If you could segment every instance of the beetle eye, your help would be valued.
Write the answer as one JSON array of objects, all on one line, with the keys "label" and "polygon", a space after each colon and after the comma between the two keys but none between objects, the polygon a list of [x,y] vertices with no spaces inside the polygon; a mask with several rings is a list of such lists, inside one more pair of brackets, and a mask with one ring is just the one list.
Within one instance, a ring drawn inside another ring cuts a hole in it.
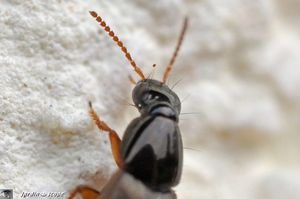
[{"label": "beetle eye", "polygon": [[150,94],[148,95],[147,96],[147,100],[151,100],[152,99],[152,95]]},{"label": "beetle eye", "polygon": [[153,98],[152,99],[152,94],[147,93],[147,94],[144,95],[143,100],[146,104],[147,103],[150,102]]}]

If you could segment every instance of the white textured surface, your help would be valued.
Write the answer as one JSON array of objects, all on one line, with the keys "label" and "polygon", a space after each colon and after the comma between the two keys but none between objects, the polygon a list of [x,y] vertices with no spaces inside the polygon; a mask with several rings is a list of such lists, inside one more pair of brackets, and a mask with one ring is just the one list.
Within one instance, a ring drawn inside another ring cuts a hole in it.
[{"label": "white textured surface", "polygon": [[182,115],[180,123],[185,145],[199,150],[186,150],[182,183],[176,188],[179,198],[196,199],[300,199],[300,134],[300,55],[300,0],[258,0],[251,1],[239,0],[172,1],[168,0],[143,1],[135,0],[129,2],[120,0],[106,1],[73,1],[0,0],[0,7],[0,154],[0,187],[13,188],[17,196],[24,191],[67,191],[80,184],[88,184],[101,188],[116,168],[110,154],[107,136],[98,132],[87,114],[87,101],[92,100],[97,111],[105,121],[122,134],[126,126],[137,112],[125,104],[130,100],[131,86],[127,78],[130,68],[120,51],[89,15],[88,10],[96,10],[122,38],[136,61],[149,74],[153,63],[157,63],[156,77],[159,77],[173,50],[184,13],[189,13],[190,24],[183,47],[169,81],[170,85],[182,78],[175,90],[181,98],[188,96],[183,103],[183,112],[198,112],[194,115]]}]

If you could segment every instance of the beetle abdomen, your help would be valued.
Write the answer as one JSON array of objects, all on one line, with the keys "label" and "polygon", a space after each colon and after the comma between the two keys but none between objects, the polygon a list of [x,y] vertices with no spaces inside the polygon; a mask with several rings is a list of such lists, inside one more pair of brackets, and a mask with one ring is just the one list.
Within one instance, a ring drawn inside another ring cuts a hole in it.
[{"label": "beetle abdomen", "polygon": [[[124,149],[124,170],[143,182],[152,189],[164,192],[171,190],[169,188],[179,183],[182,167],[182,142],[179,129],[177,123],[170,119],[162,116],[154,117],[148,116],[151,117],[147,119],[146,126],[144,125],[139,129],[134,132],[131,132],[133,137],[130,140],[131,143],[127,145],[128,147]],[[144,122],[145,120],[140,121]]]},{"label": "beetle abdomen", "polygon": [[159,192],[155,192],[150,189],[146,186],[140,181],[135,179],[134,177],[129,174],[125,172],[119,171],[114,174],[114,175],[110,180],[105,186],[101,192],[101,194],[100,198],[103,199],[174,199],[176,198],[172,192],[163,193]]}]

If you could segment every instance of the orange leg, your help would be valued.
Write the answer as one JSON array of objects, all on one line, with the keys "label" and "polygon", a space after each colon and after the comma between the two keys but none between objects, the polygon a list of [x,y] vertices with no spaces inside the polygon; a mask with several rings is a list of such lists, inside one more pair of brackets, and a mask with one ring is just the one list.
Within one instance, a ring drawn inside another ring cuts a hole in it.
[{"label": "orange leg", "polygon": [[101,199],[100,196],[100,192],[99,192],[96,190],[86,186],[78,186],[70,195],[68,198],[69,199],[74,199],[77,194],[80,194],[83,199]]},{"label": "orange leg", "polygon": [[103,121],[101,121],[97,114],[93,109],[92,104],[93,103],[89,102],[89,112],[92,118],[99,129],[105,131],[109,133],[109,135],[111,146],[113,156],[118,167],[121,168],[123,167],[123,160],[121,156],[120,149],[121,140],[116,132],[112,129]]}]

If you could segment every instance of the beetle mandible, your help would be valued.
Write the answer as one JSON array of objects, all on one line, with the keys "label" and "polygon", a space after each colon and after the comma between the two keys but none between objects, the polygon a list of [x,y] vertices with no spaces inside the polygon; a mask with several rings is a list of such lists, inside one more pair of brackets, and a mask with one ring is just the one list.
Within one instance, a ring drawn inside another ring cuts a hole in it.
[{"label": "beetle mandible", "polygon": [[140,76],[141,80],[136,83],[131,79],[136,85],[132,93],[133,102],[138,109],[141,115],[133,120],[128,126],[121,141],[118,134],[103,121],[99,117],[94,110],[90,101],[89,104],[89,112],[91,117],[100,130],[107,132],[109,135],[113,157],[119,169],[113,176],[100,192],[87,186],[79,186],[69,195],[69,199],[73,199],[79,193],[83,199],[177,199],[176,194],[171,188],[179,183],[181,177],[183,157],[183,146],[180,131],[178,125],[178,119],[181,108],[181,102],[177,95],[165,84],[176,58],[183,40],[187,27],[188,19],[185,17],[182,29],[174,52],[165,70],[162,81],[146,78],[141,70],[135,63],[127,49],[102,18],[94,11],[90,11],[91,15],[117,44],[119,46],[136,73]]}]

